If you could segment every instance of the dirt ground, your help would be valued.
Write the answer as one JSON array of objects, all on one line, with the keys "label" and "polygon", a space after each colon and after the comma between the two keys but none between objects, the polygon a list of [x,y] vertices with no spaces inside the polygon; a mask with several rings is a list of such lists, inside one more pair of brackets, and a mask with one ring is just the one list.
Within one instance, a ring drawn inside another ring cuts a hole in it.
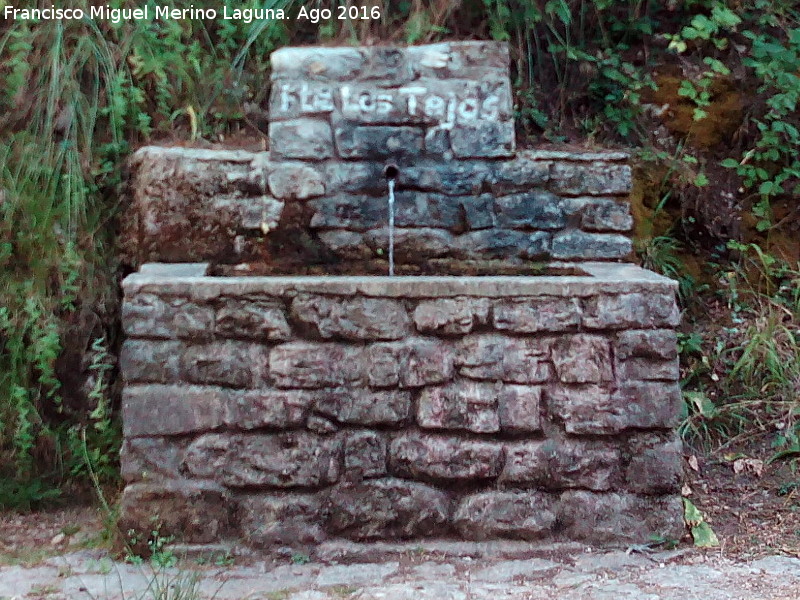
[{"label": "dirt ground", "polygon": [[697,464],[687,459],[686,466],[689,499],[702,510],[720,541],[720,549],[724,554],[741,559],[777,553],[800,558],[800,473],[797,466],[787,461],[768,462],[774,451],[761,444],[749,444],[726,449],[708,456],[697,456]]}]

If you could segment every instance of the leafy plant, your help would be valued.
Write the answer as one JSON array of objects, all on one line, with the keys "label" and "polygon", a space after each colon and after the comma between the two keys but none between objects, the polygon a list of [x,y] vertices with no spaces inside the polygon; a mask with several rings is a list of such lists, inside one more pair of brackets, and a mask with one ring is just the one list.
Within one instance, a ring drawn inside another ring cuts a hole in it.
[{"label": "leafy plant", "polygon": [[729,158],[722,161],[722,166],[733,169],[742,177],[745,187],[756,189],[760,199],[753,205],[753,212],[759,219],[757,225],[758,231],[765,231],[773,225],[770,207],[770,199],[788,192],[796,195],[800,190],[800,158],[796,150],[800,145],[800,130],[796,115],[797,104],[800,97],[800,28],[791,28],[786,31],[785,37],[780,39],[770,33],[762,31],[745,31],[744,36],[751,41],[751,54],[742,62],[752,69],[761,82],[757,91],[766,97],[767,110],[763,115],[753,119],[759,133],[751,148],[745,151],[741,159]]},{"label": "leafy plant", "polygon": [[[208,137],[221,138],[244,125],[243,103],[259,101],[266,95],[269,51],[286,38],[285,22],[177,21],[134,20],[117,23],[89,19],[33,22],[18,20],[0,23],[0,231],[0,455],[1,505],[28,509],[55,496],[65,477],[87,481],[88,475],[81,453],[84,442],[102,480],[115,479],[119,431],[113,417],[113,361],[109,355],[118,331],[113,319],[116,298],[113,232],[122,160],[132,145],[150,137],[185,129],[191,138]],[[84,335],[65,337],[68,325],[93,312],[104,326]],[[78,356],[68,370],[85,384],[63,388],[58,372],[67,356]],[[292,0],[266,0],[264,8],[289,8]],[[217,2],[194,0],[193,6],[221,8]],[[89,0],[80,0],[72,5],[87,10]],[[125,0],[111,0],[109,7],[122,8]],[[178,9],[189,5],[188,0],[174,3]]]}]

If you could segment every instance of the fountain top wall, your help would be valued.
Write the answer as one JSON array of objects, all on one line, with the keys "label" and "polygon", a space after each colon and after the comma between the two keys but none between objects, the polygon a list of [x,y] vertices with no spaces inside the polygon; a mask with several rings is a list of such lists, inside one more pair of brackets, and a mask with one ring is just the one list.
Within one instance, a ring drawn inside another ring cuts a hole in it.
[{"label": "fountain top wall", "polygon": [[270,144],[273,158],[316,160],[337,156],[343,159],[408,158],[425,156],[448,160],[455,158],[492,158],[513,156],[515,149],[512,96],[508,70],[509,58],[506,44],[490,42],[455,42],[404,48],[386,47],[285,48],[272,53],[273,87],[270,104]]}]

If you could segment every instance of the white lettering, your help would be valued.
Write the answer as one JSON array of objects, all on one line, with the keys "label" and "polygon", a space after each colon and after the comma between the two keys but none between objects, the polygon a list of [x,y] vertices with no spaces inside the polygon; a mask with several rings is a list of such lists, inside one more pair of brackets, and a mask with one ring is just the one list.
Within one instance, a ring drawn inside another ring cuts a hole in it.
[{"label": "white lettering", "polygon": [[326,87],[319,90],[317,94],[317,98],[316,103],[319,111],[325,111],[323,112],[333,111],[335,108],[333,101],[333,93],[331,88]]},{"label": "white lettering", "polygon": [[466,98],[459,103],[458,108],[458,115],[459,119],[468,122],[474,121],[478,119],[479,107],[477,99],[473,98]]},{"label": "white lettering", "polygon": [[376,107],[375,108],[375,104],[374,99],[370,93],[366,91],[364,91],[360,94],[358,102],[359,106],[362,112],[374,112]]},{"label": "white lettering", "polygon": [[310,90],[308,84],[303,83],[301,87],[300,98],[301,110],[305,112],[315,112],[316,108],[316,98],[313,91]]},{"label": "white lettering", "polygon": [[[301,6],[297,16],[298,19],[310,20],[311,22],[315,24],[322,20],[326,20],[331,19],[332,13],[330,9],[325,8],[319,9],[320,8],[307,9],[305,6]],[[283,15],[279,18],[283,19]]]},{"label": "white lettering", "polygon": [[445,102],[442,97],[435,95],[429,95],[425,100],[423,110],[424,114],[429,117],[443,119],[445,115]]},{"label": "white lettering", "polygon": [[282,84],[280,92],[280,110],[283,112],[287,112],[290,108],[292,104],[293,97],[294,91],[293,87],[288,84]]},{"label": "white lettering", "polygon": [[446,125],[451,128],[455,121],[456,111],[456,106],[457,102],[455,97],[452,93],[449,100],[447,104],[447,109],[445,121]]},{"label": "white lettering", "polygon": [[[305,114],[311,114],[337,111],[337,105],[346,118],[358,120],[373,114],[382,118],[398,110],[400,119],[404,113],[407,118],[417,119],[422,116],[437,122],[440,128],[450,129],[457,123],[472,123],[478,120],[497,120],[500,113],[500,97],[494,94],[483,99],[475,96],[461,97],[452,91],[447,97],[430,93],[423,87],[408,87],[395,90],[374,90],[359,88],[355,91],[346,84],[338,88],[305,82],[296,84],[283,84],[276,88],[275,110],[285,113],[295,111]],[[341,104],[337,103],[333,94],[338,94]]]},{"label": "white lettering", "polygon": [[14,19],[43,21],[50,20],[76,20],[83,19],[86,13],[81,9],[65,9],[52,7],[46,8],[19,9],[9,5],[3,7],[3,14],[5,19]]},{"label": "white lettering", "polygon": [[405,87],[398,90],[401,94],[408,94],[407,105],[407,112],[412,116],[416,116],[416,110],[418,101],[417,96],[424,95],[427,91],[427,89],[423,87]]},{"label": "white lettering", "polygon": [[481,118],[485,120],[497,120],[499,116],[499,97],[494,95],[493,95],[486,98],[483,102],[481,108]]},{"label": "white lettering", "polygon": [[116,24],[126,21],[133,20],[143,20],[148,18],[148,7],[138,8],[133,9],[129,8],[113,8],[106,6],[90,6],[90,18],[108,20]]},{"label": "white lettering", "polygon": [[212,20],[217,18],[218,14],[215,9],[198,9],[191,4],[189,8],[179,9],[166,6],[156,6],[155,18],[159,20]]},{"label": "white lettering", "polygon": [[394,107],[394,103],[392,95],[383,93],[385,94],[378,94],[376,98],[376,106],[377,104],[376,112],[379,114],[387,114],[391,112]]},{"label": "white lettering", "polygon": [[282,20],[284,17],[283,9],[260,9],[256,8],[232,9],[230,13],[228,7],[224,5],[223,10],[223,19],[228,20],[237,20],[249,24],[256,20],[274,20],[278,19]]},{"label": "white lettering", "polygon": [[342,101],[342,109],[344,113],[349,103],[350,99],[350,90],[349,86],[342,86],[340,89],[340,93]]},{"label": "white lettering", "polygon": [[408,97],[408,104],[407,104],[409,115],[416,116],[417,100],[416,96],[412,95]]}]

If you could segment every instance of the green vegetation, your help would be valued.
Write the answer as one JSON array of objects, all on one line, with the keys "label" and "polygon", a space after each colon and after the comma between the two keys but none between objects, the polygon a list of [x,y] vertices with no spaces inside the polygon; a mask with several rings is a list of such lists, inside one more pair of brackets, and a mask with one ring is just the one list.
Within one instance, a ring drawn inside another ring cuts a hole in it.
[{"label": "green vegetation", "polygon": [[697,434],[705,440],[717,439],[725,443],[753,435],[769,435],[774,451],[771,460],[800,457],[800,404],[797,399],[800,385],[800,271],[766,253],[757,245],[731,244],[743,254],[740,262],[728,264],[722,274],[724,285],[717,293],[720,304],[729,315],[729,322],[708,332],[707,336],[697,335],[682,346],[686,378],[684,383],[689,415],[683,426],[686,432]]},{"label": "green vegetation", "polygon": [[[119,341],[116,285],[120,272],[115,245],[122,161],[132,148],[148,141],[224,141],[239,134],[257,139],[268,92],[269,51],[286,43],[428,42],[441,39],[492,38],[510,43],[519,124],[528,141],[619,144],[636,149],[639,185],[633,198],[640,255],[645,265],[678,280],[688,319],[682,339],[687,410],[684,432],[723,442],[751,431],[771,436],[777,458],[795,458],[800,451],[798,420],[800,284],[798,229],[800,166],[800,6],[786,0],[689,0],[682,2],[646,0],[466,0],[461,3],[432,0],[381,3],[376,0],[367,4],[383,7],[381,19],[369,21],[170,21],[0,23],[0,507],[28,508],[53,497],[69,483],[88,482],[90,463],[101,486],[115,483],[119,430],[114,409],[115,355]],[[250,0],[228,6],[299,9],[300,0]],[[173,6],[220,7],[220,2],[178,0]],[[129,1],[111,0],[112,8],[135,5]]]},{"label": "green vegetation", "polygon": [[[221,138],[243,124],[245,101],[258,102],[264,98],[270,50],[287,39],[283,26],[254,23],[249,26],[197,21],[156,23],[133,21],[117,24],[86,21],[5,22],[0,29],[0,293],[0,506],[27,508],[54,496],[67,481],[88,480],[83,443],[103,483],[115,480],[119,434],[111,406],[110,385],[115,375],[112,355],[118,339],[115,245],[114,234],[121,161],[133,145],[152,139],[174,136]],[[118,1],[109,3],[118,8],[126,3]],[[75,3],[86,9],[88,1]]]}]

